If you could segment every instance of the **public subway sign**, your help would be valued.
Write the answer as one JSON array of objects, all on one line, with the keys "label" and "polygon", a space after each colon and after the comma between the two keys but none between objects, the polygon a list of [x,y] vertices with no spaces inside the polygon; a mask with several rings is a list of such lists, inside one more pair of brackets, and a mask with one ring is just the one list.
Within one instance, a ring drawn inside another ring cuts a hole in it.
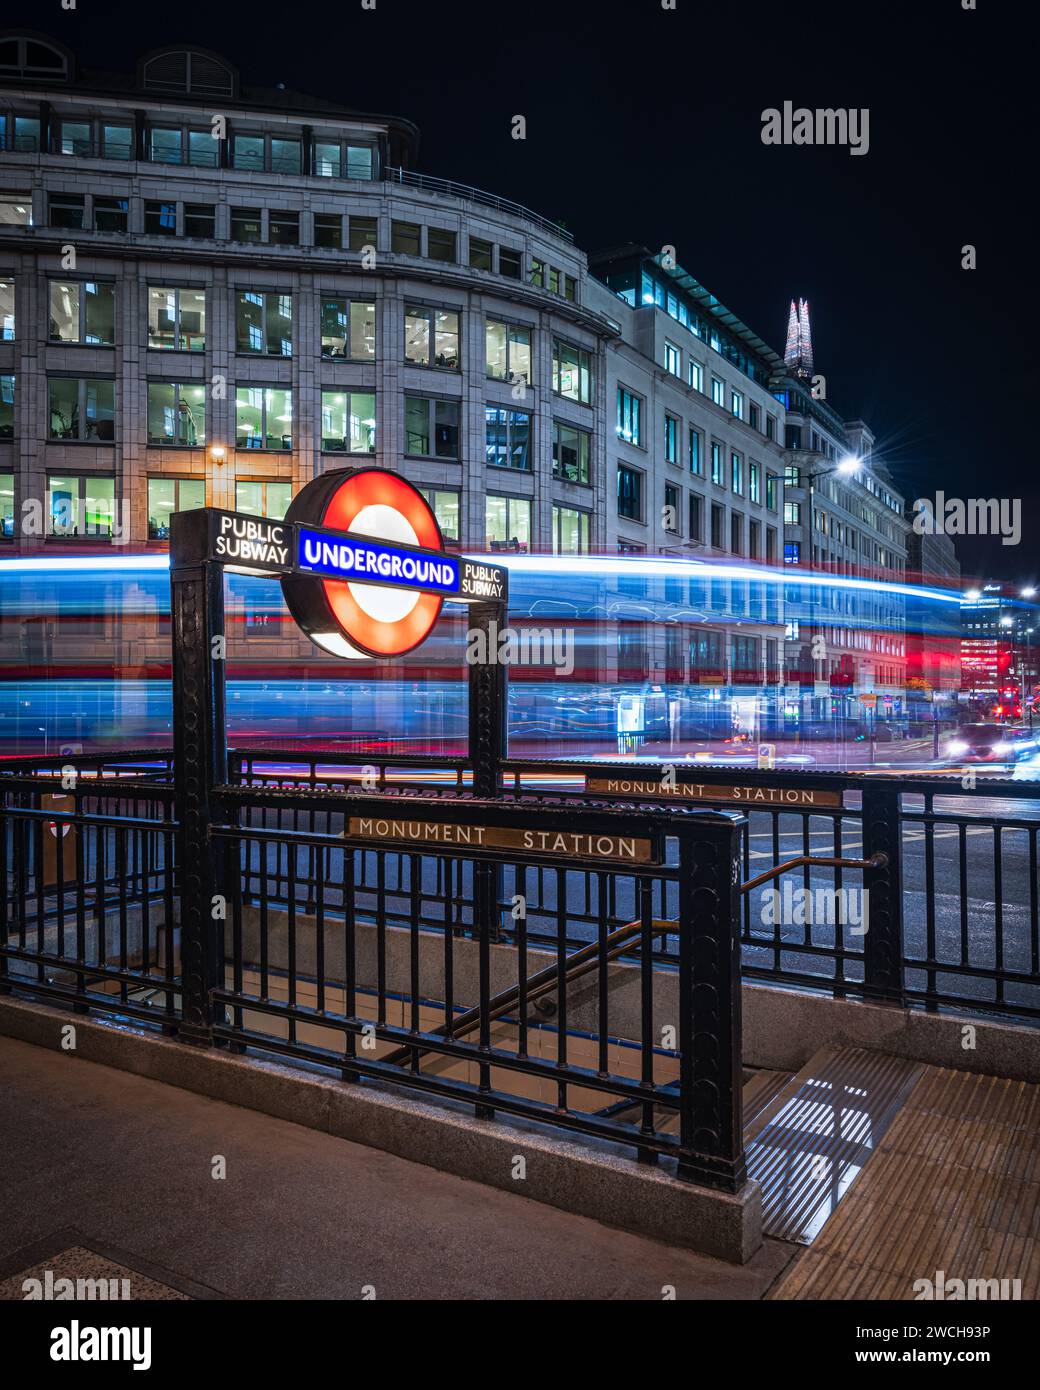
[{"label": "public subway sign", "polygon": [[503,567],[446,553],[437,520],[422,494],[401,476],[381,469],[365,468],[330,471],[311,481],[293,500],[282,522],[208,508],[208,556],[239,572],[279,575],[290,615],[310,639],[333,654],[345,657],[395,657],[414,649],[430,635],[445,602],[507,602],[507,572]]},{"label": "public subway sign", "polygon": [[507,828],[474,824],[416,820],[382,816],[378,817],[350,817],[344,839],[372,840],[397,845],[447,847],[459,849],[521,850],[531,854],[586,860],[603,860],[618,864],[646,864],[660,861],[655,845],[651,839],[610,833]]},{"label": "public subway sign", "polygon": [[625,778],[600,778],[586,777],[585,789],[588,794],[657,799],[667,798],[718,803],[729,802],[742,805],[802,808],[842,808],[842,791],[778,786],[704,784],[693,782],[666,782]]}]

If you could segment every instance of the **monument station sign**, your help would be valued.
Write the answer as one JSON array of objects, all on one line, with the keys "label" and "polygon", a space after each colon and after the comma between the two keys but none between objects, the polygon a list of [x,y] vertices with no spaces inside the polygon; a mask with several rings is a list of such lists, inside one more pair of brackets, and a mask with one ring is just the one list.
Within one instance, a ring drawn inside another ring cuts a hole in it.
[{"label": "monument station sign", "polygon": [[729,802],[741,805],[842,808],[842,795],[840,791],[795,787],[696,783],[618,778],[588,777],[586,781],[586,792],[590,794],[656,799],[680,799],[714,803]]},{"label": "monument station sign", "polygon": [[614,863],[645,864],[659,861],[652,839],[611,834],[529,829],[387,817],[351,817],[344,837],[420,845],[444,845],[461,848],[519,850],[529,853],[580,859],[608,860]]}]

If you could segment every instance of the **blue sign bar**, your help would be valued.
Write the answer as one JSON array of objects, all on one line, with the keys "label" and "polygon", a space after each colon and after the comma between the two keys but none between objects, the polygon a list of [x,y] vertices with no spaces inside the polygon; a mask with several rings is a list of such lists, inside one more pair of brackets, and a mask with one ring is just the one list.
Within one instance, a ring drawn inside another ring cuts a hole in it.
[{"label": "blue sign bar", "polygon": [[459,561],[451,555],[336,535],[299,526],[297,531],[296,554],[296,570],[343,580],[350,580],[437,592],[447,595],[458,594],[461,586]]}]

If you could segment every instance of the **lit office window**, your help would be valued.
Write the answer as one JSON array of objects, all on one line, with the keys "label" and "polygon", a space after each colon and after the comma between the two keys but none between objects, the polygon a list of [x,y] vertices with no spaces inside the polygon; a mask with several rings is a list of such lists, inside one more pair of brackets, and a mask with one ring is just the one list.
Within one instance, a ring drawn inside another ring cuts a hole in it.
[{"label": "lit office window", "polygon": [[292,295],[275,292],[238,291],[235,296],[236,310],[236,351],[242,353],[283,356],[292,356],[292,320],[293,312]]},{"label": "lit office window", "polygon": [[530,451],[531,418],[528,413],[486,406],[486,461],[489,466],[525,471],[530,471]]},{"label": "lit office window", "polygon": [[181,351],[204,351],[206,342],[206,291],[183,288],[171,288],[148,286],[148,348]]},{"label": "lit office window", "polygon": [[459,405],[457,401],[437,400],[405,395],[405,453],[410,456],[455,459],[459,458]]},{"label": "lit office window", "polygon": [[731,392],[731,412],[733,416],[739,419],[743,419],[744,403],[744,397],[742,393],[735,390]]},{"label": "lit office window", "polygon": [[324,360],[373,360],[375,356],[376,330],[375,302],[369,301],[351,301],[341,298],[323,300],[321,306],[321,355]]},{"label": "lit office window", "polygon": [[552,459],[553,463],[553,476],[563,480],[587,485],[590,481],[591,436],[588,432],[557,421],[554,428]]},{"label": "lit office window", "polygon": [[712,377],[712,399],[714,403],[720,406],[724,406],[724,384],[720,379]]},{"label": "lit office window", "polygon": [[460,494],[456,491],[442,489],[418,488],[420,492],[433,510],[444,542],[448,544],[458,544],[460,537]]},{"label": "lit office window", "polygon": [[48,534],[65,537],[82,536],[112,536],[114,514],[114,480],[111,476],[66,474],[49,476],[47,480],[48,508]]},{"label": "lit office window", "polygon": [[9,539],[14,536],[14,473],[0,473],[0,538]]},{"label": "lit office window", "polygon": [[[32,226],[31,193],[19,194],[2,193],[0,197],[0,226]],[[51,200],[52,208],[54,200],[53,196]],[[51,225],[59,225],[52,221]],[[82,219],[78,225],[82,226]]]},{"label": "lit office window", "polygon": [[240,448],[288,451],[292,449],[292,391],[286,388],[271,386],[239,385],[236,389],[236,445]]},{"label": "lit office window", "polygon": [[553,535],[553,554],[583,554],[589,551],[590,523],[589,513],[573,508],[554,505],[552,509]]},{"label": "lit office window", "polygon": [[530,385],[531,379],[531,329],[488,319],[485,329],[486,355],[486,375],[492,379],[517,381],[521,378]]},{"label": "lit office window", "polygon": [[411,364],[457,370],[459,363],[459,313],[452,311],[436,310],[409,304],[405,309],[405,360]]},{"label": "lit office window", "polygon": [[743,461],[740,455],[735,452],[731,452],[731,489],[734,494],[743,495]]},{"label": "lit office window", "polygon": [[785,524],[796,525],[800,524],[801,520],[801,504],[796,501],[784,503],[784,520]]},{"label": "lit office window", "polygon": [[47,482],[48,506],[48,533],[60,537],[87,536],[112,536],[114,516],[114,477],[89,474],[49,475]]},{"label": "lit office window", "polygon": [[194,447],[204,444],[206,411],[205,386],[200,383],[178,383],[149,381],[147,388],[148,441],[150,445],[174,445]]},{"label": "lit office window", "polygon": [[372,453],[375,449],[376,421],[376,401],[374,393],[342,390],[324,390],[321,399],[321,450],[327,452]]},{"label": "lit office window", "polygon": [[565,398],[585,404],[591,404],[592,382],[592,353],[554,338],[553,343],[553,391]]},{"label": "lit office window", "polygon": [[527,552],[530,545],[531,505],[529,499],[491,495],[487,495],[485,501],[486,539],[491,549]]},{"label": "lit office window", "polygon": [[15,337],[16,318],[15,313],[15,284],[13,279],[0,279],[0,341],[13,341]]},{"label": "lit office window", "polygon": [[286,481],[274,480],[251,480],[236,480],[236,510],[250,515],[279,520],[284,518],[292,497],[292,484]]},{"label": "lit office window", "polygon": [[206,506],[206,485],[204,479],[152,478],[147,479],[148,537],[153,540],[168,540],[170,519],[174,512],[198,509]]},{"label": "lit office window", "polygon": [[665,370],[677,377],[681,377],[681,350],[675,345],[666,339],[664,343],[663,363]]}]

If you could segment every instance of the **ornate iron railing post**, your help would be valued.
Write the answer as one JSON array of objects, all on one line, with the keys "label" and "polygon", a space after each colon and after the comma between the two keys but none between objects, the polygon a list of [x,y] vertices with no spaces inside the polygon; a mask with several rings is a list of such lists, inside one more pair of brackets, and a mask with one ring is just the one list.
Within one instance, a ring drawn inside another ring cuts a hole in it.
[{"label": "ornate iron railing post", "polygon": [[[478,798],[498,798],[501,790],[501,764],[505,753],[506,733],[507,667],[498,660],[498,636],[506,615],[504,603],[472,603],[467,614],[467,641],[469,717],[469,757],[471,762],[473,793]],[[488,943],[500,940],[498,905],[503,878],[501,868],[487,864],[476,864],[474,868],[474,929],[479,941],[482,976],[488,967]]]},{"label": "ornate iron railing post", "polygon": [[[505,753],[507,686],[507,667],[498,660],[498,640],[501,624],[505,618],[505,604],[489,602],[470,604],[467,616],[467,642],[469,717],[469,755],[472,767],[474,795],[478,797],[498,797],[500,788],[501,763]],[[473,660],[473,653],[485,659]]]},{"label": "ornate iron railing post", "polygon": [[187,1041],[210,1044],[213,1009],[210,991],[223,984],[225,915],[219,912],[218,894],[227,899],[223,845],[210,839],[213,787],[228,780],[225,693],[226,641],[224,615],[223,567],[202,558],[207,550],[204,512],[173,514],[170,540],[176,842],[180,885],[181,970],[183,985],[181,1036]]},{"label": "ornate iron railing post", "polygon": [[739,910],[740,836],[746,818],[732,813],[691,812],[688,820],[678,826],[680,866],[679,911],[680,1177],[735,1192],[747,1181],[742,1128],[742,1027]]},{"label": "ornate iron railing post", "polygon": [[863,857],[885,855],[885,861],[881,865],[863,870],[865,898],[863,920],[866,930],[863,940],[865,990],[869,996],[881,1002],[904,1004],[904,979],[902,937],[902,892],[899,788],[865,779],[862,792]]}]

